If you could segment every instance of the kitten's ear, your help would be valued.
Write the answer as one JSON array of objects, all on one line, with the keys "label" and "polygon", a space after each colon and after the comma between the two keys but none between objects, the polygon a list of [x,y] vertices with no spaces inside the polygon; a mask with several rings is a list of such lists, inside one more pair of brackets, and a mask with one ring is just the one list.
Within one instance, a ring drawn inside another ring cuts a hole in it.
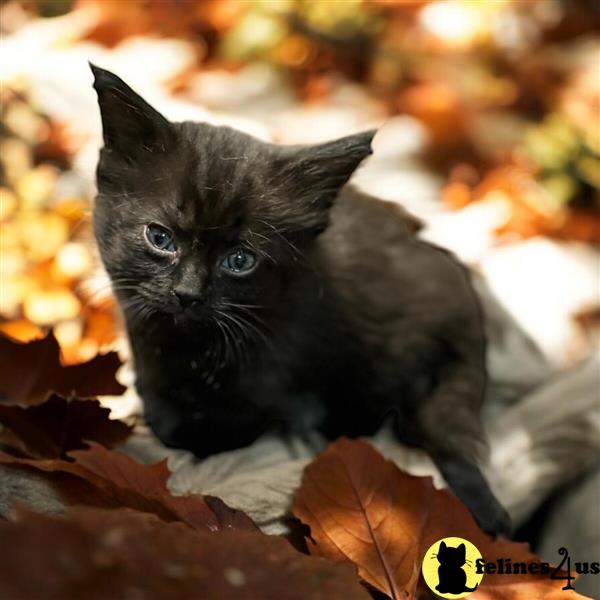
[{"label": "kitten's ear", "polygon": [[348,181],[361,162],[372,153],[371,142],[377,130],[370,130],[317,145],[283,148],[284,165],[278,175],[293,183],[296,191],[296,195],[302,198],[305,209],[325,213],[332,205],[339,191]]},{"label": "kitten's ear", "polygon": [[298,154],[299,166],[303,171],[303,176],[312,180],[312,189],[321,195],[321,201],[332,201],[339,190],[350,178],[361,162],[372,153],[371,142],[377,130],[371,130],[351,135],[321,144],[304,147]]},{"label": "kitten's ear", "polygon": [[94,75],[94,87],[97,93],[101,115],[105,148],[115,151],[127,159],[131,159],[141,152],[146,151],[154,152],[167,150],[173,137],[173,131],[170,123],[157,111],[127,85],[124,81],[114,74],[90,63],[90,67]]},{"label": "kitten's ear", "polygon": [[461,543],[458,547],[459,552],[464,556],[466,555],[466,548],[464,543]]},{"label": "kitten's ear", "polygon": [[446,550],[447,547],[444,541],[443,540],[440,544],[439,552],[440,551]]}]

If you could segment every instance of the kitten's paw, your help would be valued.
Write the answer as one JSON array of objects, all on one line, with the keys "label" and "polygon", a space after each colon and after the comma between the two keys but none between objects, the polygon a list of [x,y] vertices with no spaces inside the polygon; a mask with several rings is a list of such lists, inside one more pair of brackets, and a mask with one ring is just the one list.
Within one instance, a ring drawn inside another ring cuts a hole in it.
[{"label": "kitten's paw", "polygon": [[508,513],[496,498],[490,488],[485,478],[477,466],[460,456],[438,456],[436,462],[442,474],[453,491],[471,512],[478,524],[485,532],[494,536],[501,536],[508,537],[511,531],[511,522]]},{"label": "kitten's paw", "polygon": [[500,536],[508,538],[511,532],[511,520],[508,513],[496,499],[492,497],[491,500],[483,504],[472,508],[471,510],[480,528],[487,533],[496,537]]}]

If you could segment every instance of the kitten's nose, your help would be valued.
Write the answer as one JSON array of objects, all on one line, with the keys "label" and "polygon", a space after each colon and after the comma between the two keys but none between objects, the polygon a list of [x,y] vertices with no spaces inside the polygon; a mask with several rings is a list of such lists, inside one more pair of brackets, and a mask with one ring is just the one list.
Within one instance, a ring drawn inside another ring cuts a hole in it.
[{"label": "kitten's nose", "polygon": [[203,300],[203,296],[195,291],[188,288],[181,286],[179,286],[172,289],[172,293],[177,297],[182,307],[187,307],[200,304]]}]

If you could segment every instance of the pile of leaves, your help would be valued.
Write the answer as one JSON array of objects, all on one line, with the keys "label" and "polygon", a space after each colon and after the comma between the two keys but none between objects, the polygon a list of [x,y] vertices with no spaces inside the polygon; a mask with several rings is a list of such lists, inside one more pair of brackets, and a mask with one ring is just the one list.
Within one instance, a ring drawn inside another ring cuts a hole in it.
[{"label": "pile of leaves", "polygon": [[46,328],[53,327],[66,361],[76,363],[94,357],[99,350],[111,347],[117,336],[112,301],[107,284],[102,283],[100,289],[95,289],[93,276],[96,266],[93,248],[90,218],[90,194],[85,182],[71,169],[75,143],[64,124],[54,121],[36,109],[28,96],[26,86],[2,86],[0,93],[0,108],[3,116],[0,140],[0,240],[2,292],[0,296],[0,330],[12,337],[25,341],[41,336]]},{"label": "pile of leaves", "polygon": [[[489,562],[501,557],[529,563],[538,560],[524,544],[492,539],[479,529],[465,507],[447,490],[435,490],[430,479],[405,474],[366,443],[343,438],[332,444],[306,468],[291,511],[305,527],[305,539],[294,546],[284,538],[262,534],[248,516],[214,497],[197,495],[173,496],[168,489],[169,470],[165,461],[147,466],[114,449],[132,433],[129,425],[112,419],[92,395],[123,392],[114,375],[120,363],[114,354],[100,355],[78,366],[62,365],[55,337],[49,336],[27,344],[0,337],[0,359],[5,367],[0,387],[0,465],[5,472],[34,473],[53,489],[66,508],[62,515],[37,514],[24,504],[16,505],[6,521],[0,521],[0,547],[10,548],[0,563],[0,596],[16,600],[30,598],[90,599],[112,597],[236,599],[367,599],[371,597],[401,599],[428,597],[419,571],[427,548],[441,537],[458,536],[471,540]],[[485,575],[473,599],[583,598],[574,592],[560,590],[565,582],[540,575]]]}]

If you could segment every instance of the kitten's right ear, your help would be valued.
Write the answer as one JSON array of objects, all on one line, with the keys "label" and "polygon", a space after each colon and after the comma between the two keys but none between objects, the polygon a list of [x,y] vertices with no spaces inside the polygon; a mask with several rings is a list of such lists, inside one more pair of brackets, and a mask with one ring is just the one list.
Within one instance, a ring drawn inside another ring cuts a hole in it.
[{"label": "kitten's right ear", "polygon": [[172,127],[168,120],[164,117],[135,92],[121,79],[111,72],[89,63],[94,76],[94,87],[97,93],[101,115],[105,148],[115,151],[127,159],[132,159],[142,151],[150,152],[163,151],[169,147],[174,135]]}]

